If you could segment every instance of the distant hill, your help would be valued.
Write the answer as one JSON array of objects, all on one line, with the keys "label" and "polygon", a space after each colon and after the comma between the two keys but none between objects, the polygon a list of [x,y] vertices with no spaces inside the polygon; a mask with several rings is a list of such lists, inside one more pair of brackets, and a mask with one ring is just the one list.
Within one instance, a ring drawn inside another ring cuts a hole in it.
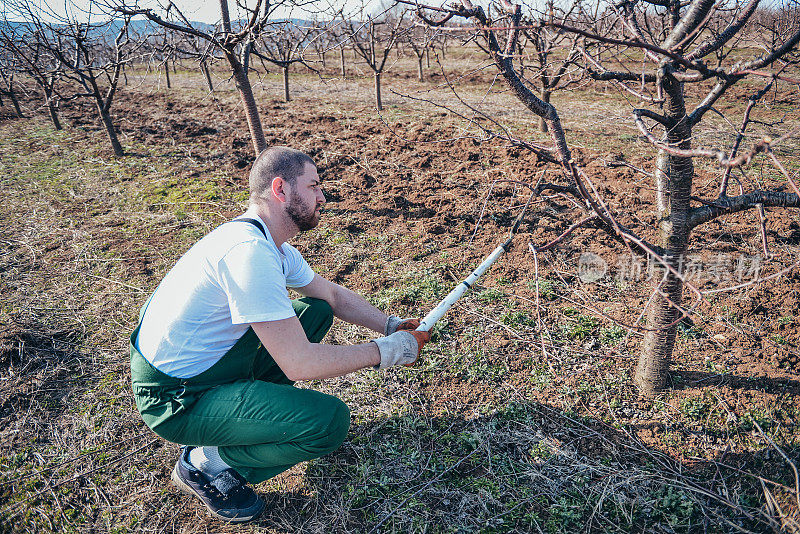
[{"label": "distant hill", "polygon": [[[145,18],[136,18],[129,24],[129,29],[133,34],[143,37],[163,34],[164,28]],[[113,20],[102,22],[91,22],[90,36],[94,32],[98,32],[104,35],[117,35],[124,23],[120,20]],[[30,33],[36,29],[29,22],[19,21],[6,21],[0,20],[0,30],[9,33]],[[213,34],[216,29],[216,25],[195,21],[191,22],[192,27],[205,33]],[[302,19],[274,19],[269,22],[276,23],[283,23],[288,22],[297,26],[307,26],[315,23],[314,22]],[[232,21],[232,27],[235,32],[244,27],[246,20]]]}]

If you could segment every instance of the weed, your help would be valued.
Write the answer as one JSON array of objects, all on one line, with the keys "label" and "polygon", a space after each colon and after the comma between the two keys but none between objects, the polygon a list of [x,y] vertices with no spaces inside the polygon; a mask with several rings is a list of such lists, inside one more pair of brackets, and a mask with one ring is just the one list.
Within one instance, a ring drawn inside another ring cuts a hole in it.
[{"label": "weed", "polygon": [[512,328],[535,327],[536,325],[536,319],[528,314],[529,313],[519,310],[510,310],[503,313],[500,317],[500,322]]},{"label": "weed", "polygon": [[[558,296],[555,282],[549,279],[539,279],[538,284],[539,294],[542,299],[550,301],[555,300]],[[527,283],[528,288],[534,291],[536,290],[537,286],[536,280],[529,280]]]},{"label": "weed", "polygon": [[618,325],[611,325],[613,326],[602,328],[600,330],[600,339],[602,343],[609,345],[615,345],[624,339],[626,334],[626,330],[622,327]]},{"label": "weed", "polygon": [[652,518],[662,520],[672,528],[688,532],[692,531],[692,526],[697,524],[699,517],[699,510],[697,504],[693,498],[683,490],[668,485],[661,488],[653,495],[654,499],[651,510]]},{"label": "weed", "polygon": [[505,294],[501,291],[495,288],[487,288],[476,295],[475,297],[479,302],[486,303],[490,303],[499,301],[505,298]]},{"label": "weed", "polygon": [[599,323],[595,318],[579,314],[570,314],[574,316],[575,321],[567,324],[563,326],[563,334],[569,339],[582,341],[590,337],[594,337]]}]

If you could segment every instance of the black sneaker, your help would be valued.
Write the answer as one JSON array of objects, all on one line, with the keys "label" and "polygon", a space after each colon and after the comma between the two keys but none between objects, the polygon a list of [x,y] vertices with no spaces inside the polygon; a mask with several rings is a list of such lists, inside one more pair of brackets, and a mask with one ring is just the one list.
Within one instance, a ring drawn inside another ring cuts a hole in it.
[{"label": "black sneaker", "polygon": [[265,509],[265,503],[247,484],[246,480],[233,469],[228,469],[211,479],[191,464],[188,459],[188,453],[194,447],[182,447],[181,455],[172,472],[171,479],[181,491],[198,497],[214,517],[224,521],[241,523],[250,521],[256,518]]}]

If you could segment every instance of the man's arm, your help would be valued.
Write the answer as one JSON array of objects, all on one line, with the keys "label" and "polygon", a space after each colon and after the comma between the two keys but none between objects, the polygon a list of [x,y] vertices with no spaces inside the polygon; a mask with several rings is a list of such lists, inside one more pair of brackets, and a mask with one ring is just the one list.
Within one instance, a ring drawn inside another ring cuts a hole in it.
[{"label": "man's arm", "polygon": [[282,320],[252,323],[252,327],[264,346],[287,377],[292,381],[320,379],[340,376],[367,367],[375,366],[381,363],[381,357],[378,346],[373,342],[357,345],[339,346],[335,345],[311,343],[306,336],[299,319],[295,316]]},{"label": "man's arm", "polygon": [[[398,332],[365,344],[342,346],[312,343],[308,340],[297,316],[281,320],[253,323],[252,327],[264,346],[289,379],[294,381],[320,379],[343,375],[367,367],[379,366],[383,368],[401,364],[411,365],[417,359],[422,348],[431,336],[426,332]],[[330,304],[336,316],[347,322],[364,326],[382,334],[388,317],[357,294],[337,284],[316,275],[310,284],[297,289],[303,295],[324,300]]]},{"label": "man's arm", "polygon": [[297,289],[298,292],[306,296],[326,300],[331,306],[335,316],[349,323],[364,326],[383,335],[388,316],[369,303],[362,297],[356,293],[340,285],[329,281],[315,273],[313,280],[307,285]]}]

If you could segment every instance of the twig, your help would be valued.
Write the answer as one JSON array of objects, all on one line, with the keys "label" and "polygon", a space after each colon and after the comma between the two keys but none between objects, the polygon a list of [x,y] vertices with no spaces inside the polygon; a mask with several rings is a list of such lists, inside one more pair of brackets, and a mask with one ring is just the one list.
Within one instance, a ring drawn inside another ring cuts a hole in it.
[{"label": "twig", "polygon": [[770,437],[765,434],[763,430],[755,419],[753,419],[753,423],[761,435],[783,458],[787,462],[794,473],[795,485],[794,491],[798,510],[800,510],[800,476],[796,465],[786,454]]}]

